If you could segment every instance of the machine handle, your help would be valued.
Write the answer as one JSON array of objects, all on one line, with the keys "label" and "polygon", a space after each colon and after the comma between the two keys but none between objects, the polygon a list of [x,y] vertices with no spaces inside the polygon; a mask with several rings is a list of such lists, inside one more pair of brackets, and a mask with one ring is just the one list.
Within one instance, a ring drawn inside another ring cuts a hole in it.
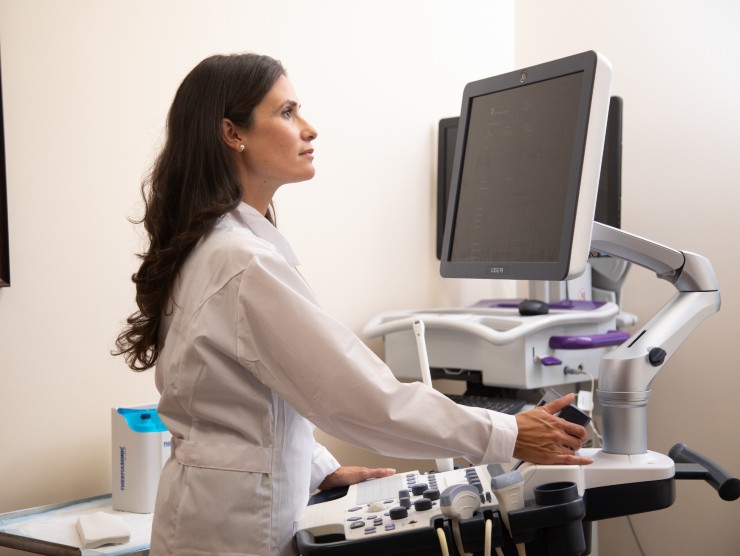
[{"label": "machine handle", "polygon": [[692,450],[685,443],[678,443],[671,448],[668,455],[677,464],[697,464],[683,466],[677,465],[675,475],[676,479],[700,479],[704,480],[717,490],[721,498],[726,501],[733,501],[740,498],[740,479],[732,475],[726,470],[701,454]]},{"label": "machine handle", "polygon": [[631,336],[628,332],[620,330],[613,330],[603,334],[570,336],[551,336],[549,342],[549,347],[553,349],[569,349],[573,350],[580,349],[588,349],[621,345],[626,340]]}]

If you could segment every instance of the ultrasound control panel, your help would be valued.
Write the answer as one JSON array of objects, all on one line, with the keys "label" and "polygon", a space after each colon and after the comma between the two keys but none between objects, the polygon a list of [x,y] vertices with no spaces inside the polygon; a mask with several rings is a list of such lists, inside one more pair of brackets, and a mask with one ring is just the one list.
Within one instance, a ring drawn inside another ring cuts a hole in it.
[{"label": "ultrasound control panel", "polygon": [[[466,552],[480,552],[490,529],[492,546],[515,549],[514,544],[525,543],[528,556],[548,555],[548,539],[553,534],[566,535],[576,554],[585,554],[588,524],[594,521],[666,508],[674,502],[674,462],[670,457],[654,452],[638,455],[609,454],[597,449],[583,449],[579,453],[592,459],[593,463],[587,466],[522,464],[519,471],[507,473],[498,465],[484,465],[427,474],[418,472],[402,473],[353,485],[307,507],[294,535],[301,556],[374,556],[378,554],[412,556],[426,556],[439,553],[441,542],[447,542],[451,554],[455,553],[456,522]],[[514,472],[520,475],[523,506],[516,507],[506,484]],[[499,502],[491,486],[492,477],[500,495],[508,497],[508,528],[504,528]]]},{"label": "ultrasound control panel", "polygon": [[499,465],[485,465],[438,473],[423,474],[419,472],[400,473],[386,478],[376,479],[350,486],[346,495],[338,499],[307,507],[303,520],[299,523],[299,529],[308,531],[315,537],[329,536],[334,537],[342,536],[347,540],[381,536],[433,526],[434,520],[443,517],[440,507],[440,494],[451,485],[469,484],[478,489],[481,509],[497,507],[497,501],[490,488],[491,478],[504,472]]}]

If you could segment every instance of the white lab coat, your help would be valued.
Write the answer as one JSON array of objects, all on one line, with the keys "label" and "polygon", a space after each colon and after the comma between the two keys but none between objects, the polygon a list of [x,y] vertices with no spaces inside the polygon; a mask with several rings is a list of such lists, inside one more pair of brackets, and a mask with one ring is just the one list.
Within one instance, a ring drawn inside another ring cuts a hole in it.
[{"label": "white lab coat", "polygon": [[156,383],[161,395],[159,414],[173,435],[173,455],[163,469],[156,502],[151,545],[151,556],[258,555],[294,555],[292,537],[310,493],[339,463],[313,439],[313,424],[334,436],[370,450],[399,457],[432,458],[463,456],[475,464],[508,461],[512,456],[517,430],[515,417],[461,406],[420,383],[399,383],[388,368],[351,331],[320,308],[294,266],[298,264],[285,238],[256,210],[245,204],[225,216],[198,244],[183,267],[173,293],[172,311],[162,323],[163,346],[156,368]]}]

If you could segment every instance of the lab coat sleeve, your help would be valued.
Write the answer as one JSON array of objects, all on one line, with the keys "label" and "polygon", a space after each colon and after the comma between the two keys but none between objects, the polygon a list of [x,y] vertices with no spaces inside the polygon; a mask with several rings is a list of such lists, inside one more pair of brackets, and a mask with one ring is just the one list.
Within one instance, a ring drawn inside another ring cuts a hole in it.
[{"label": "lab coat sleeve", "polygon": [[315,491],[327,476],[334,472],[340,467],[339,463],[326,447],[315,441],[312,456],[312,468],[310,488],[311,492]]},{"label": "lab coat sleeve", "polygon": [[283,398],[297,411],[324,431],[340,439],[381,454],[410,458],[464,457],[473,464],[507,462],[512,458],[517,432],[516,419],[512,416],[456,404],[437,391],[420,383],[400,383],[389,368],[348,328],[321,309],[298,274],[278,256],[265,253],[254,257],[241,275],[237,313],[237,359],[259,380]]}]

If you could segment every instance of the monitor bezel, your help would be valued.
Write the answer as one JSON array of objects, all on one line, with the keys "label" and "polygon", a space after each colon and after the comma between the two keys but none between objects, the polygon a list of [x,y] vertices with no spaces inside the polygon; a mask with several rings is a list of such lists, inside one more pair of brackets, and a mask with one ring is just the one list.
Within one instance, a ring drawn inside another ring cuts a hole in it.
[{"label": "monitor bezel", "polygon": [[[604,56],[594,51],[590,51],[470,83],[465,87],[461,107],[444,235],[440,260],[440,272],[443,277],[533,280],[567,280],[582,274],[586,267],[600,173],[610,95],[611,66]],[[576,138],[574,143],[572,171],[567,186],[567,205],[564,220],[560,260],[556,262],[466,261],[453,260],[452,251],[460,190],[463,160],[466,147],[469,114],[473,100],[477,97],[528,86],[575,73],[582,73],[583,77],[578,105]]]}]

